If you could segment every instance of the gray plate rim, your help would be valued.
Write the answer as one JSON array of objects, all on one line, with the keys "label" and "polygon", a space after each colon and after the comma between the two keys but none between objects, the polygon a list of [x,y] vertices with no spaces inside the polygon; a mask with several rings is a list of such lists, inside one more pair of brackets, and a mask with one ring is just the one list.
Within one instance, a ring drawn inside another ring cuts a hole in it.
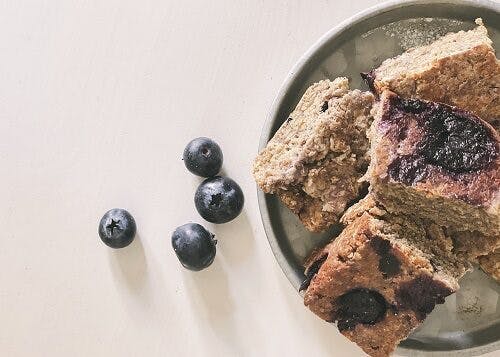
[{"label": "gray plate rim", "polygon": [[[368,8],[343,21],[320,37],[298,60],[286,77],[277,94],[269,111],[261,132],[258,151],[262,150],[270,139],[279,109],[287,92],[291,89],[292,85],[306,68],[312,57],[330,41],[348,29],[374,16],[400,8],[416,5],[427,5],[431,4],[457,6],[471,6],[494,12],[500,13],[500,3],[493,0],[390,0]],[[271,249],[280,267],[294,288],[298,290],[302,273],[297,271],[288,263],[272,227],[270,214],[266,200],[266,195],[257,187],[258,202],[262,223]],[[406,355],[410,354],[441,355],[462,355],[475,356],[494,351],[500,349],[500,340],[491,343],[461,350],[445,351],[428,351],[399,347],[397,352]]]}]

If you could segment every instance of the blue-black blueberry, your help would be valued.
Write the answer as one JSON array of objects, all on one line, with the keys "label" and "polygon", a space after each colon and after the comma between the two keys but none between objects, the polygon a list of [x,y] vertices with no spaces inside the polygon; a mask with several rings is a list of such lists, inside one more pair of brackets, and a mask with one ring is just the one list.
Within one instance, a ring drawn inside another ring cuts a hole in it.
[{"label": "blue-black blueberry", "polygon": [[223,154],[221,149],[217,143],[211,139],[204,137],[199,137],[189,142],[185,148],[183,154],[183,160],[186,167],[190,172],[196,175],[207,178],[208,177],[212,177],[218,174],[222,166],[223,160]]},{"label": "blue-black blueberry", "polygon": [[122,248],[128,246],[134,239],[136,232],[136,222],[130,213],[123,209],[114,208],[104,214],[100,221],[98,231],[101,240],[108,246],[114,248]]},{"label": "blue-black blueberry", "polygon": [[200,215],[206,220],[210,222],[219,224],[229,222],[238,216],[242,210],[244,203],[244,195],[239,185],[233,180],[226,177],[217,176],[212,178],[207,179],[201,183],[196,191],[194,199],[196,208]]},{"label": "blue-black blueberry", "polygon": [[216,254],[216,241],[213,234],[211,233],[199,224],[193,223],[188,223],[176,228],[171,237],[172,246],[179,260],[184,267],[190,270],[197,271],[201,270],[212,264]]}]

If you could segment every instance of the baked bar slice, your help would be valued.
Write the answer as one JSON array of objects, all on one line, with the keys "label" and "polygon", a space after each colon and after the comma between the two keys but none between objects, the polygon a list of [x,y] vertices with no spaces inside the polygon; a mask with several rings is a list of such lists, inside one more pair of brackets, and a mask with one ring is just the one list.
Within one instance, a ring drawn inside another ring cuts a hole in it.
[{"label": "baked bar slice", "polygon": [[[454,268],[457,271],[462,271],[469,268],[471,263],[477,264],[485,273],[500,281],[500,232],[495,236],[486,236],[476,231],[468,232],[458,232],[452,229],[444,229],[445,235],[449,239],[439,240],[440,244],[433,244],[429,246],[420,246],[423,250],[452,261],[458,262]],[[383,217],[389,214],[374,197],[370,192],[367,196],[351,207],[346,211],[341,220],[344,225],[348,225],[365,213],[365,212],[376,217]],[[310,280],[314,266],[310,269],[309,267],[317,260],[315,252],[305,263],[307,275],[303,285],[307,286]]]},{"label": "baked bar slice", "polygon": [[[431,221],[420,219],[414,215],[396,215],[390,212],[377,201],[372,193],[370,193],[357,203],[349,208],[342,217],[340,222],[345,226],[347,226],[363,215],[367,214],[378,219],[388,222],[397,227],[411,227],[402,229],[399,235],[404,235],[408,241],[420,250],[429,256],[433,256],[433,266],[440,270],[445,270],[457,278],[462,276],[467,271],[471,269],[472,255],[463,254],[462,250],[457,249],[457,239],[471,241],[470,238],[473,233],[467,232],[469,236],[460,231],[461,236],[457,238],[458,233],[440,226]],[[488,248],[483,249],[470,244],[466,247],[471,251],[475,250],[474,258],[492,251],[493,243],[489,243],[485,237],[479,237],[475,236],[476,240],[484,244]],[[414,231],[415,227],[426,230],[424,235],[421,230],[418,234],[407,234],[406,230]],[[497,239],[495,247],[500,243]]]},{"label": "baked bar slice", "polygon": [[349,90],[347,78],[338,78],[332,81],[323,80],[309,87],[296,107],[264,149],[254,161],[253,174],[258,185],[264,192],[277,194],[286,206],[296,213],[306,228],[314,232],[322,231],[338,221],[349,202],[357,198],[364,184],[359,181],[367,169],[369,162],[367,152],[369,144],[366,132],[372,121],[370,112],[374,99],[372,93],[355,90]]},{"label": "baked bar slice", "polygon": [[420,217],[460,232],[475,232],[487,236],[498,236],[500,231],[500,152],[499,135],[490,125],[472,114],[457,108],[442,104],[414,99],[404,99],[391,92],[387,91],[381,94],[380,104],[376,110],[376,117],[371,130],[371,162],[368,176],[375,199],[391,212],[397,212]]},{"label": "baked bar slice", "polygon": [[457,279],[463,275],[467,268],[458,261],[444,259],[424,247],[449,245],[449,239],[437,225],[426,225],[383,213],[379,218],[368,211],[360,211],[352,215],[347,226],[339,236],[323,250],[318,251],[310,261],[306,273],[310,280],[304,298],[305,305],[318,316],[328,322],[336,322],[340,332],[357,344],[370,356],[388,356],[425,318],[437,304],[443,303],[446,296],[450,295],[458,289]]},{"label": "baked bar slice", "polygon": [[379,67],[364,75],[365,79],[373,90],[379,94],[386,90],[390,90],[403,97],[424,99],[454,105],[474,113],[485,120],[491,122],[498,130],[500,123],[500,62],[496,57],[491,41],[481,19],[476,19],[478,26],[473,30],[447,34],[429,45],[410,49],[399,56],[384,61]]}]

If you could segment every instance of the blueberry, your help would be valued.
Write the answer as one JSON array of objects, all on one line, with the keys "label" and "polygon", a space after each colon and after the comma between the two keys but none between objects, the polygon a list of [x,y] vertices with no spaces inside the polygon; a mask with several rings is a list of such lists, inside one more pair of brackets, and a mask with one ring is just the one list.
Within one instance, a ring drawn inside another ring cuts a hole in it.
[{"label": "blueberry", "polygon": [[134,219],[130,213],[123,209],[111,209],[101,218],[98,231],[101,239],[107,246],[114,248],[122,248],[128,246],[134,239],[136,232],[136,224]]},{"label": "blueberry", "polygon": [[421,321],[423,321],[427,315],[433,310],[436,304],[443,304],[445,301],[445,297],[453,293],[453,290],[446,284],[440,280],[434,279],[430,276],[426,275],[421,275],[409,281],[401,281],[395,293],[395,297],[398,307],[405,310],[409,309],[415,311],[417,318]]},{"label": "blueberry", "polygon": [[183,153],[183,160],[186,167],[193,174],[203,177],[212,177],[218,174],[222,166],[223,160],[223,154],[218,144],[209,138],[203,137],[199,137],[188,143]]},{"label": "blueberry", "polygon": [[201,183],[196,192],[194,200],[196,208],[200,215],[206,220],[212,223],[225,223],[231,221],[239,215],[244,205],[244,196],[240,186],[230,178],[217,176],[216,177],[207,179]]},{"label": "blueberry", "polygon": [[184,267],[190,270],[197,271],[201,270],[212,264],[216,254],[216,241],[213,234],[208,231],[201,225],[194,223],[188,223],[177,228],[172,235],[172,246],[179,260]]},{"label": "blueberry", "polygon": [[373,325],[383,318],[387,310],[387,303],[384,297],[376,291],[361,288],[352,290],[339,297],[337,302],[339,306],[337,313],[338,327],[340,331],[352,329],[359,323]]},{"label": "blueberry", "polygon": [[499,154],[498,147],[494,138],[489,129],[476,118],[467,113],[463,112],[453,111],[443,106],[437,106],[435,110],[426,117],[426,127],[427,132],[418,148],[422,156],[430,163],[440,167],[451,173],[468,173],[478,171],[488,167],[496,158]]}]

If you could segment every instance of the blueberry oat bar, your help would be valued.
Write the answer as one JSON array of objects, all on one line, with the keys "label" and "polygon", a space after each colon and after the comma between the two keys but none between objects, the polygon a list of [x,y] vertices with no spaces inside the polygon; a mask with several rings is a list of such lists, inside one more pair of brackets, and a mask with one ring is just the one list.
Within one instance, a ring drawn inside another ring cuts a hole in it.
[{"label": "blueberry oat bar", "polygon": [[365,79],[375,93],[381,94],[385,90],[390,90],[403,97],[424,99],[453,105],[472,112],[490,123],[499,130],[500,126],[500,62],[496,57],[491,41],[481,19],[476,19],[478,26],[473,30],[447,34],[429,45],[413,48],[394,58],[387,59],[377,68],[364,75]]},{"label": "blueberry oat bar", "polygon": [[371,201],[368,206],[362,201],[349,211],[344,221],[347,225],[339,237],[314,256],[306,270],[310,282],[305,293],[304,300],[305,305],[321,318],[329,322],[336,322],[341,333],[357,344],[370,356],[387,356],[392,353],[400,341],[406,338],[425,318],[433,309],[435,305],[443,303],[446,296],[450,295],[458,289],[458,280],[469,267],[450,253],[450,240],[441,228],[435,225],[419,223],[400,216],[391,215]]},{"label": "blueberry oat bar", "polygon": [[[473,263],[479,265],[483,271],[498,281],[500,281],[500,231],[497,235],[487,236],[476,231],[458,231],[448,228],[444,228],[444,233],[448,240],[440,240],[441,244],[432,245],[423,249],[429,249],[434,254],[449,260],[460,262],[458,265],[467,266]],[[373,194],[369,193],[367,196],[348,209],[340,221],[345,225],[351,224],[354,219],[358,218],[366,212],[373,216],[382,217],[388,214],[384,207],[382,208],[381,203],[376,201]],[[316,260],[316,253],[313,253],[305,263],[306,272],[308,272],[312,263]],[[303,285],[307,285],[312,275],[310,271]],[[408,220],[414,219],[407,216]]]},{"label": "blueberry oat bar", "polygon": [[323,80],[309,87],[294,110],[281,126],[262,152],[255,159],[253,173],[256,182],[264,192],[277,194],[285,205],[298,215],[305,227],[310,231],[319,232],[338,222],[348,203],[356,199],[364,186],[359,180],[365,172],[369,162],[367,152],[369,144],[366,133],[372,121],[370,113],[374,98],[371,93],[358,90],[349,90],[347,78],[338,78],[332,81]]},{"label": "blueberry oat bar", "polygon": [[375,120],[371,129],[371,163],[368,175],[374,198],[390,211],[418,216],[459,232],[477,232],[486,236],[498,237],[500,230],[500,154],[499,134],[490,125],[472,114],[457,108],[442,104],[414,99],[404,99],[391,92],[387,91],[381,94],[380,105],[376,108]]}]

